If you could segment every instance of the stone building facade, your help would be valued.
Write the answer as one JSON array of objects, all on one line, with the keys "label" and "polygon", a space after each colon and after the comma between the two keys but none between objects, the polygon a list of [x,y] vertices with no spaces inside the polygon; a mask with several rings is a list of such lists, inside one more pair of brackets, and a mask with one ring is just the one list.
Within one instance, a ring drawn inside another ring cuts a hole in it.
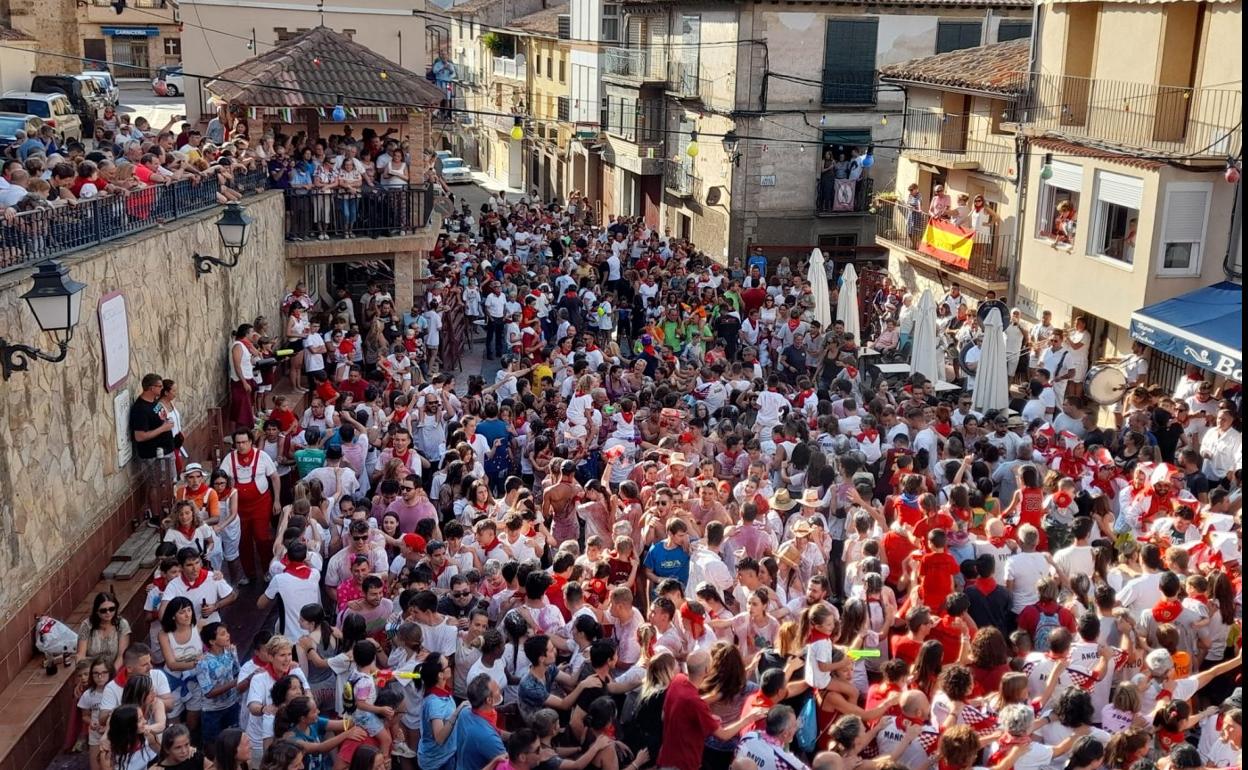
[{"label": "stone building facade", "polygon": [[[6,654],[2,674],[26,662],[7,658],[30,654],[29,636],[36,616],[45,612],[62,616],[83,596],[70,596],[77,584],[94,585],[108,556],[129,534],[127,516],[117,514],[129,504],[133,509],[137,478],[134,463],[118,467],[118,443],[127,440],[125,427],[116,425],[114,402],[122,390],[106,391],[98,303],[108,293],[120,291],[127,298],[130,372],[124,384],[131,401],[138,395],[141,376],[152,371],[180,383],[179,409],[186,433],[195,433],[225,400],[225,343],[234,327],[261,314],[276,319],[286,280],[282,197],[272,192],[246,201],[253,225],[239,265],[196,278],[191,254],[222,256],[215,224],[219,209],[64,258],[72,277],[86,284],[80,321],[64,363],[36,363],[6,382],[0,400],[0,613],[0,651]],[[30,269],[0,274],[0,327],[10,342],[49,346],[20,295],[30,287]]]}]

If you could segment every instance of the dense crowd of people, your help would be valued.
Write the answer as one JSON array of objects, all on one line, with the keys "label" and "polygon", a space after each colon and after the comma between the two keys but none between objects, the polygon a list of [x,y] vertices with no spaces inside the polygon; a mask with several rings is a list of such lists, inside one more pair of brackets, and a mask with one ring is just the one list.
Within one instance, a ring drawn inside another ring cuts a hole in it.
[{"label": "dense crowd of people", "polygon": [[[756,261],[719,265],[687,241],[630,218],[595,223],[590,202],[576,192],[562,205],[499,197],[452,213],[431,260],[426,296],[408,297],[375,283],[358,296],[338,287],[297,287],[283,301],[283,321],[242,324],[230,346],[231,445],[216,467],[183,457],[148,607],[154,620],[149,640],[131,639],[113,597],[101,594],[82,633],[82,718],[95,770],[345,768],[683,770],[1063,768],[1129,770],[1241,766],[1240,390],[1192,368],[1173,390],[1151,386],[1145,349],[1123,363],[1131,385],[1111,415],[1082,396],[1087,330],[1014,320],[1007,332],[1018,394],[1012,408],[978,414],[967,390],[938,390],[928,377],[883,378],[870,352],[912,347],[914,298],[888,281],[861,306],[879,321],[859,340],[838,320],[820,325],[805,265]],[[170,383],[150,375],[131,417],[137,456],[158,464],[181,454]],[[242,585],[263,582],[260,609],[277,604],[276,625],[243,640],[221,618]],[[956,289],[941,299],[943,332],[976,346],[980,319],[973,301]],[[483,344],[489,377],[454,375],[467,344]],[[947,380],[976,376],[975,356],[953,353]]]}]

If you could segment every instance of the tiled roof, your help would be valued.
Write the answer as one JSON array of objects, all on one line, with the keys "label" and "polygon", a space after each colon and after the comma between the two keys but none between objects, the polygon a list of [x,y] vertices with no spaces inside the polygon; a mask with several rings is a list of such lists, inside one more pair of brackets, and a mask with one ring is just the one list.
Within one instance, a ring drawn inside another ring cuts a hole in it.
[{"label": "tiled roof", "polygon": [[533,34],[554,37],[558,32],[558,19],[560,15],[567,14],[569,10],[569,4],[563,3],[514,20],[509,26],[521,31]]},{"label": "tiled roof", "polygon": [[472,15],[488,9],[496,5],[502,4],[506,0],[468,0],[468,2],[458,3],[449,9],[448,13],[455,15]]},{"label": "tiled roof", "polygon": [[976,90],[1009,95],[1021,94],[1025,87],[1025,80],[1019,75],[1029,69],[1029,39],[1011,41],[958,50],[881,67],[880,74],[883,79]]},{"label": "tiled roof", "polygon": [[232,104],[262,107],[328,107],[337,104],[353,107],[423,105],[438,104],[443,97],[442,92],[422,76],[405,69],[345,36],[322,26],[303,33],[263,54],[220,73],[205,86],[210,93]]},{"label": "tiled roof", "polygon": [[1056,154],[1066,156],[1082,157],[1107,161],[1130,167],[1147,170],[1155,170],[1161,168],[1164,164],[1158,161],[1100,149],[1087,147],[1063,140],[1046,138],[1033,138],[1030,144],[1042,150]]},{"label": "tiled roof", "polygon": [[26,34],[7,25],[0,25],[0,40],[7,41],[20,41],[33,42],[37,39]]}]

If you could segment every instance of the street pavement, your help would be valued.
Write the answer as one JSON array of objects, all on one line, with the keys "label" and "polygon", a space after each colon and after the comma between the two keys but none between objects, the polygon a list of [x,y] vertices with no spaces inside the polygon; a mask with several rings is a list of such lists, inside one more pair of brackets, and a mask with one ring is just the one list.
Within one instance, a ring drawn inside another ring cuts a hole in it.
[{"label": "street pavement", "polygon": [[118,114],[129,114],[132,122],[139,117],[145,117],[154,128],[164,127],[175,115],[186,115],[184,97],[158,97],[152,90],[149,81],[127,81],[119,84],[121,105],[118,110]]}]

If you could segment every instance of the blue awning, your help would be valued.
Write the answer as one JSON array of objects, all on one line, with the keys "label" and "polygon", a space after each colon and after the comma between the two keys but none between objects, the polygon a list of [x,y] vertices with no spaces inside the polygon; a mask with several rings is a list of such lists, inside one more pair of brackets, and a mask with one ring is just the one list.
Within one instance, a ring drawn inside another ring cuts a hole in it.
[{"label": "blue awning", "polygon": [[120,37],[159,37],[159,30],[156,26],[136,27],[123,27],[103,26],[100,31],[107,36]]},{"label": "blue awning", "polygon": [[1242,382],[1242,286],[1231,282],[1223,282],[1148,306],[1132,314],[1130,332],[1132,337],[1155,349],[1235,381]]}]

